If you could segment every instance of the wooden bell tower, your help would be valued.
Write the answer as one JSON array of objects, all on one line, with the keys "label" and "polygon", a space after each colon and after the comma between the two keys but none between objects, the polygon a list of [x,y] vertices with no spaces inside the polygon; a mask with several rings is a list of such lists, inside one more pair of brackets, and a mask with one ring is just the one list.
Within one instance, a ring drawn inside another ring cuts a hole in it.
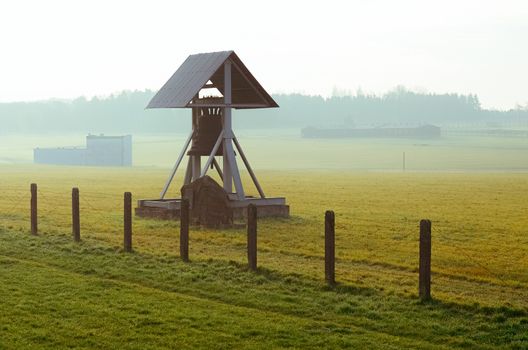
[{"label": "wooden bell tower", "polygon": [[[288,216],[289,208],[285,203],[285,198],[281,197],[267,198],[232,128],[232,109],[268,108],[279,107],[276,103],[249,71],[233,51],[225,51],[192,55],[187,59],[152,99],[146,108],[192,108],[192,130],[181,151],[157,200],[139,200],[136,214],[149,217],[149,208],[179,209],[180,198],[167,199],[166,195],[177,171],[185,156],[188,156],[184,186],[206,175],[209,169],[214,167],[222,181],[222,187],[229,197],[234,213],[241,212],[250,202],[260,207],[259,216]],[[242,160],[259,194],[260,198],[246,196],[237,161],[237,157]],[[216,90],[218,96],[207,96],[206,91]]]}]

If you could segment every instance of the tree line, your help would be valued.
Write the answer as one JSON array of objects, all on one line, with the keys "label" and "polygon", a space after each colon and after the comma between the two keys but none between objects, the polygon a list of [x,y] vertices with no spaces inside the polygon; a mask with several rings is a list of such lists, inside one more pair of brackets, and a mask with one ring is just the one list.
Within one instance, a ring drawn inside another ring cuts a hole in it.
[{"label": "tree line", "polygon": [[[439,125],[460,123],[528,121],[528,108],[519,107],[506,111],[482,109],[477,95],[419,93],[399,87],[382,95],[365,94],[360,91],[353,95],[335,96],[328,98],[298,94],[279,94],[273,96],[281,108],[234,111],[234,123],[236,128],[302,128],[307,126],[324,127],[385,126],[434,124]],[[184,131],[190,129],[190,112],[186,109],[160,109],[146,110],[145,107],[154,94],[152,90],[126,91],[103,98],[97,97],[89,99],[82,97],[67,101],[51,100],[35,102],[0,103],[0,133],[19,132],[48,132],[137,133],[160,133]]]}]

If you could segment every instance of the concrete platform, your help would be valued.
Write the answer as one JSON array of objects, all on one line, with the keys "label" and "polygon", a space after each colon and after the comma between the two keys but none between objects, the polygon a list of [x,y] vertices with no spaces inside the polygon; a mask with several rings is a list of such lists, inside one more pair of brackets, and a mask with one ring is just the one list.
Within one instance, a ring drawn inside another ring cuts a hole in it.
[{"label": "concrete platform", "polygon": [[[239,200],[234,198],[229,201],[229,206],[233,211],[233,220],[239,220],[247,218],[247,206],[252,203],[258,207],[257,211],[258,217],[289,217],[289,208],[284,197],[263,198],[249,197],[244,200]],[[168,220],[178,220],[180,217],[181,198],[174,198],[172,199],[144,199],[138,200],[135,212],[136,216],[148,218],[154,218]]]}]

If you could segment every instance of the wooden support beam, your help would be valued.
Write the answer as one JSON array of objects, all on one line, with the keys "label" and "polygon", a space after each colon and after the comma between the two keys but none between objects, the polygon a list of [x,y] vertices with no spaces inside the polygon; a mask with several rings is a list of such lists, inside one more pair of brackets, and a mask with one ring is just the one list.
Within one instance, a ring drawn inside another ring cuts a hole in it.
[{"label": "wooden support beam", "polygon": [[236,135],[233,139],[233,140],[238,151],[245,165],[245,166],[249,173],[253,181],[255,186],[260,194],[261,198],[265,198],[265,195],[259,183],[257,178],[252,169],[249,162],[246,157],[236,137]]},{"label": "wooden support beam", "polygon": [[188,157],[188,161],[185,175],[184,180],[184,185],[191,183],[192,179],[192,158],[190,157]]},{"label": "wooden support beam", "polygon": [[224,134],[223,153],[223,172],[224,176],[223,183],[224,190],[228,193],[232,193],[232,184],[233,180],[232,175],[232,166],[230,163],[230,154],[229,156],[230,148],[226,145],[231,144],[232,131],[231,98],[231,63],[228,59],[224,64],[224,103],[225,105],[223,113],[223,130]]},{"label": "wooden support beam", "polygon": [[[224,103],[203,103],[205,104],[197,103],[190,103],[186,105],[186,107],[199,108],[224,108],[228,106]],[[236,103],[228,105],[230,106],[230,107],[239,109],[248,108],[265,108],[270,107],[266,104],[246,103]]]},{"label": "wooden support beam", "polygon": [[245,195],[241,180],[239,170],[236,161],[234,151],[232,144],[232,139],[226,139],[225,146],[228,150],[227,156],[228,154],[229,165],[230,165],[237,196],[238,196],[239,200],[245,200]]},{"label": "wooden support beam", "polygon": [[182,150],[179,155],[175,164],[171,172],[167,181],[160,194],[160,199],[164,198],[171,183],[182,160],[192,139],[194,132],[192,130],[186,141]]},{"label": "wooden support beam", "polygon": [[232,186],[233,180],[232,175],[231,168],[229,164],[229,160],[227,156],[227,153],[225,144],[225,142],[223,146],[224,152],[222,163],[222,168],[224,176],[223,179],[223,186],[225,191],[229,194],[233,192],[233,188]]},{"label": "wooden support beam", "polygon": [[221,180],[223,181],[223,174],[220,166],[215,158],[213,158],[213,164],[215,168],[218,173]]},{"label": "wooden support beam", "polygon": [[227,60],[224,64],[224,102],[227,107],[224,107],[223,120],[224,143],[223,146],[223,166],[224,180],[223,178],[224,190],[228,193],[232,193],[232,185],[234,181],[237,196],[241,200],[245,199],[245,196],[240,176],[235,157],[232,141],[234,135],[232,129],[231,111],[232,93],[232,72],[231,68],[232,64],[230,60]]},{"label": "wooden support beam", "polygon": [[193,155],[191,156],[192,162],[192,181],[194,181],[201,177],[201,156],[199,155]]}]

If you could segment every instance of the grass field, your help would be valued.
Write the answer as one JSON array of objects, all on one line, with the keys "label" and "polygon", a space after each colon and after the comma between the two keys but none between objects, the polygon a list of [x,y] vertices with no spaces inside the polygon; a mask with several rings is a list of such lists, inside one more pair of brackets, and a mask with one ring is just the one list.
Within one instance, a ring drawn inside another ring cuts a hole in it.
[{"label": "grass field", "polygon": [[[134,218],[134,254],[122,254],[122,193],[130,190],[136,199],[156,196],[168,170],[153,168],[111,169],[20,165],[0,167],[0,300],[0,348],[72,347],[163,348],[277,348],[353,348],[528,348],[528,173],[442,172],[381,173],[326,170],[258,171],[267,195],[285,195],[291,207],[291,219],[259,220],[259,272],[255,275],[245,269],[245,229],[215,231],[194,227],[191,231],[189,265],[178,259],[178,223]],[[421,303],[417,299],[418,221],[424,217],[433,221],[433,302]],[[323,216],[328,208],[336,211],[337,285],[333,290],[323,286]],[[73,186],[80,187],[82,242],[74,245],[70,238],[70,191]],[[29,182],[39,183],[40,236],[29,236]]]}]

